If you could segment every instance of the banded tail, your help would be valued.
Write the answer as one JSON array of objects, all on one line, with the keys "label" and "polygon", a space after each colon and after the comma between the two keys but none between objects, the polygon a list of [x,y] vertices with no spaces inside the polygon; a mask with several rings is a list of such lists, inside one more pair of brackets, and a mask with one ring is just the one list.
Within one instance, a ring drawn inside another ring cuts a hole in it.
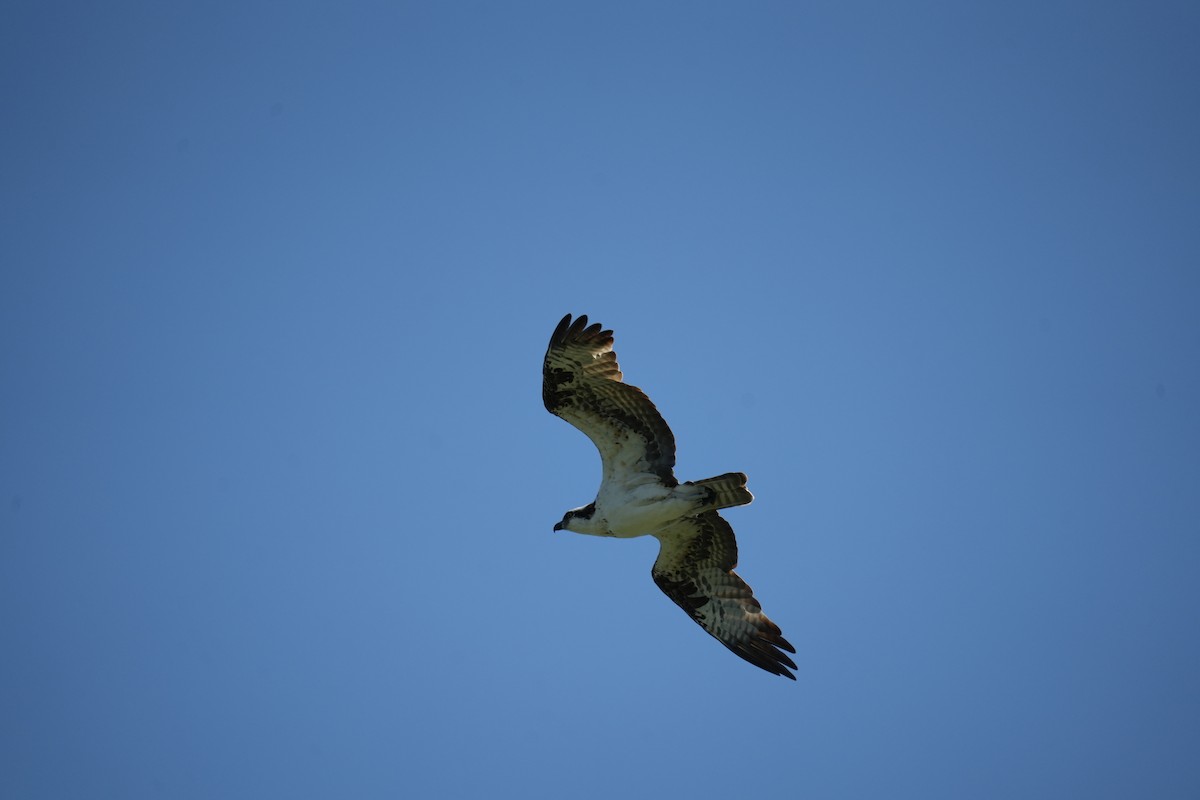
[{"label": "banded tail", "polygon": [[753,500],[753,496],[746,487],[747,477],[744,473],[731,473],[696,481],[689,481],[688,484],[703,487],[712,491],[714,495],[710,506],[706,506],[704,510],[711,510],[720,509],[748,504]]}]

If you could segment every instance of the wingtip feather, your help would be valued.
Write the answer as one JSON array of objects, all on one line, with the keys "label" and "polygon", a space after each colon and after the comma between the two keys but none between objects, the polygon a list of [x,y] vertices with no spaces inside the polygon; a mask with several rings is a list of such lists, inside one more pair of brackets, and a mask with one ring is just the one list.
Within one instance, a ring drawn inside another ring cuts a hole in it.
[{"label": "wingtip feather", "polygon": [[571,326],[572,314],[568,313],[560,320],[550,338],[550,346],[552,347],[561,343],[564,339],[568,330]]}]

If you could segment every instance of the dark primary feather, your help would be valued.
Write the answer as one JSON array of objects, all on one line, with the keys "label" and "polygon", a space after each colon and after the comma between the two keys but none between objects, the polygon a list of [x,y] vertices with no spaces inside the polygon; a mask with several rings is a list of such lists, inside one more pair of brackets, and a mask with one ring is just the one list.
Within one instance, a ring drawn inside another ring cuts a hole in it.
[{"label": "dark primary feather", "polygon": [[733,570],[737,561],[737,549],[733,529],[716,511],[710,511],[695,517],[685,518],[656,534],[661,544],[660,554],[653,567],[652,576],[656,584],[696,622],[740,657],[770,673],[796,679],[788,668],[797,669],[796,664],[783,652],[796,653],[795,649],[781,634],[780,628],[764,615],[749,586]]},{"label": "dark primary feather", "polygon": [[582,315],[573,321],[569,313],[560,322],[551,337],[544,361],[543,376],[543,400],[548,411],[564,419],[585,433],[597,446],[608,470],[609,460],[624,448],[634,447],[638,450],[632,454],[645,469],[654,473],[669,486],[674,486],[675,442],[672,432],[647,395],[636,387],[622,382],[622,375],[613,348],[613,334],[598,323],[589,326],[587,315]]}]

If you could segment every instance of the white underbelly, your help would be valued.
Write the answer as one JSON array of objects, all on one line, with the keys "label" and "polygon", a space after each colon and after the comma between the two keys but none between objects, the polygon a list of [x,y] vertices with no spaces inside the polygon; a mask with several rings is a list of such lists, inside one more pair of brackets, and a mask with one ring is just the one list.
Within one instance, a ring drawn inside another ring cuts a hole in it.
[{"label": "white underbelly", "polygon": [[665,486],[657,479],[632,485],[616,486],[610,484],[602,487],[596,502],[598,515],[605,519],[610,532],[617,537],[628,538],[653,534],[695,509],[695,500]]}]

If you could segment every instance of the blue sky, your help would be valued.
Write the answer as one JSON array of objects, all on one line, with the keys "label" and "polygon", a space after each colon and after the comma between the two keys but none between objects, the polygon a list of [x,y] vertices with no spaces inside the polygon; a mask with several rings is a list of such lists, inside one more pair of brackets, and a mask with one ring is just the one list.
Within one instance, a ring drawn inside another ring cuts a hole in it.
[{"label": "blue sky", "polygon": [[[0,208],[0,753],[0,795],[25,798],[493,797],[504,788],[530,797],[1185,798],[1200,790],[1200,147],[1200,14],[1193,3],[868,4],[9,4],[0,31]],[[727,514],[740,539],[741,573],[798,650],[796,684],[756,671],[703,634],[649,580],[654,540],[612,541],[550,531],[564,511],[593,498],[600,464],[588,440],[540,406],[540,365],[547,337],[563,313],[585,313],[615,330],[624,375],[652,396],[677,434],[681,479],[745,470],[757,501]]]}]

